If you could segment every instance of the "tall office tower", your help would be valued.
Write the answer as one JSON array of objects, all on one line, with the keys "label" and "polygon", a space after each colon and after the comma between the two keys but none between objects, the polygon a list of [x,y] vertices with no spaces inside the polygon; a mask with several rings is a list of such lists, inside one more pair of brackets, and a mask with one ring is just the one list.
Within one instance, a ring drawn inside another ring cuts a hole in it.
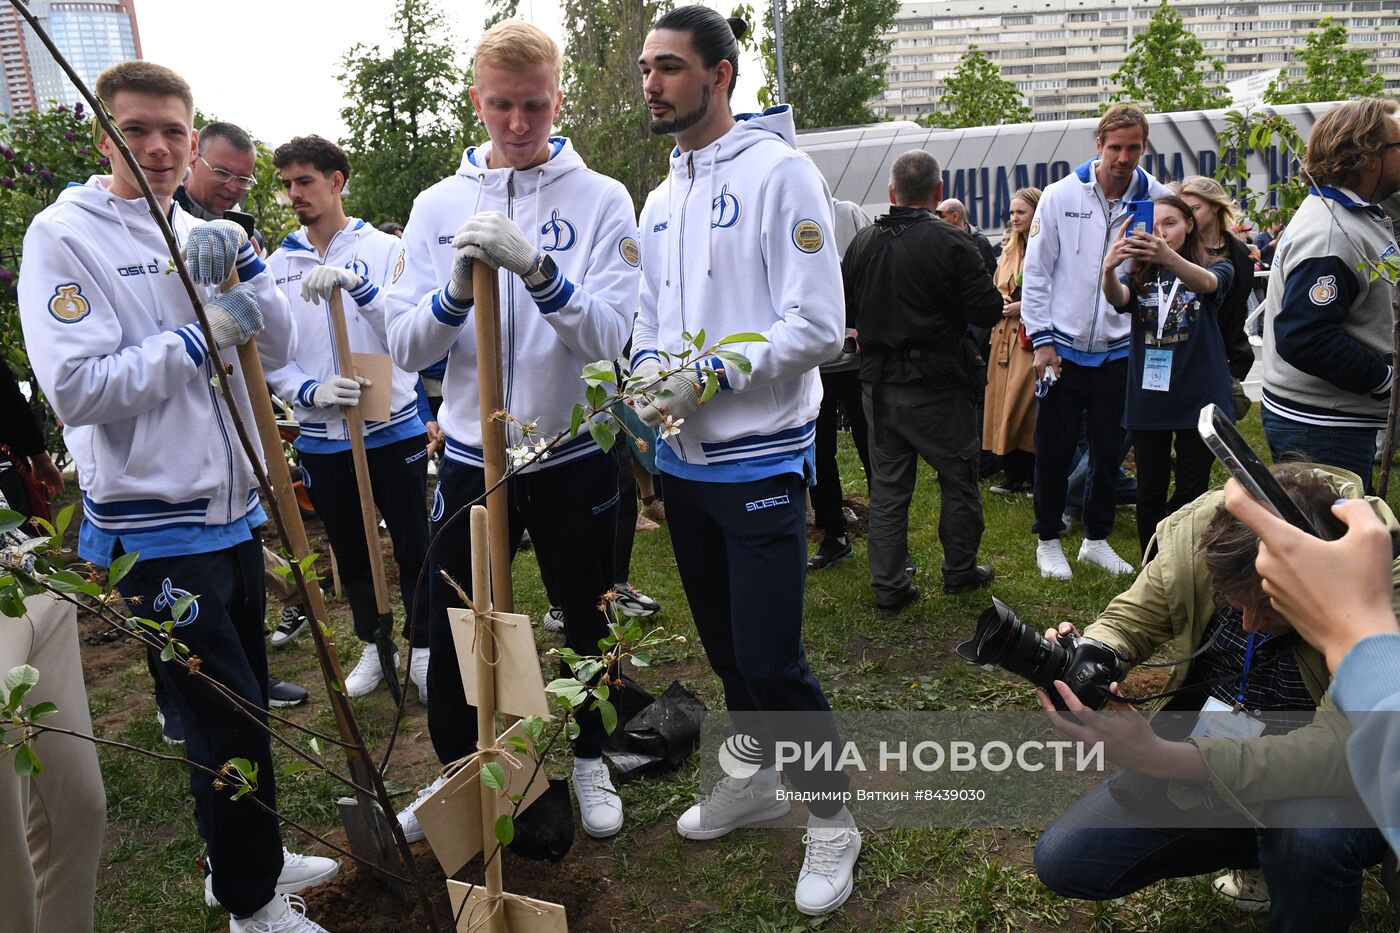
[{"label": "tall office tower", "polygon": [[[101,70],[118,62],[141,57],[141,47],[133,0],[31,0],[29,7],[83,80],[91,87]],[[0,74],[3,78],[4,93],[0,100],[4,114],[44,107],[51,101],[71,105],[82,99],[32,29],[8,3],[0,7]]]}]

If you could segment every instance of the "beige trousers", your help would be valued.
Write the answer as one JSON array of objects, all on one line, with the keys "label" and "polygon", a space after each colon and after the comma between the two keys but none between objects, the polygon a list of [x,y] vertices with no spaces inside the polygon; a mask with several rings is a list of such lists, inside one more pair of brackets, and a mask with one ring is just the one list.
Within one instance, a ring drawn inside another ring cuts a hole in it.
[{"label": "beige trousers", "polygon": [[[32,743],[43,770],[25,779],[15,773],[12,753],[0,757],[0,906],[0,933],[79,933],[93,930],[95,889],[105,823],[105,798],[95,745],[85,740],[47,733]],[[59,711],[43,723],[91,735],[92,729],[80,658],[75,607],[42,595],[26,600],[27,614],[20,619],[0,616],[0,677],[14,667],[28,663],[40,671],[39,683],[24,697],[25,706],[51,700]]]}]

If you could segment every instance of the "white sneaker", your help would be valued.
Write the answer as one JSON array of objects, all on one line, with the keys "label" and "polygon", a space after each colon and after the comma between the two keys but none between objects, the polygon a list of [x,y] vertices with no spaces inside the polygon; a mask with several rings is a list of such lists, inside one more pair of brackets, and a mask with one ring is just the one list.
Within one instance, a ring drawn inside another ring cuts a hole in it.
[{"label": "white sneaker", "polygon": [[809,820],[807,833],[804,837],[805,853],[795,892],[795,901],[799,912],[809,916],[821,916],[837,909],[847,900],[853,890],[853,869],[862,847],[862,838],[849,811],[844,809],[829,821],[812,816]]},{"label": "white sneaker", "polygon": [[[329,881],[337,875],[340,867],[338,860],[325,857],[304,855],[293,853],[283,847],[283,866],[274,892],[279,895],[295,894]],[[213,891],[212,861],[206,857],[206,863],[210,870],[205,876],[204,889],[206,905],[213,907],[221,906]]]},{"label": "white sneaker", "polygon": [[1042,577],[1052,579],[1067,580],[1072,578],[1072,570],[1064,554],[1061,542],[1057,539],[1039,541],[1037,546],[1036,559],[1039,570]]},{"label": "white sneaker", "polygon": [[420,705],[428,706],[428,672],[430,657],[430,648],[412,648],[410,659],[410,679],[417,688]]},{"label": "white sneaker", "polygon": [[412,843],[423,840],[425,835],[416,815],[417,808],[433,793],[445,784],[446,777],[439,777],[420,791],[413,802],[397,813],[396,817],[405,836],[407,842]]},{"label": "white sneaker", "polygon": [[726,776],[719,780],[709,794],[686,810],[677,820],[676,830],[682,837],[698,840],[706,840],[718,838],[737,828],[778,818],[788,813],[791,807],[790,802],[777,796],[781,781],[777,771],[772,767],[761,769],[748,779],[739,779]]},{"label": "white sneaker", "polygon": [[563,632],[565,625],[564,609],[552,606],[542,619],[541,624],[542,629],[549,632]]},{"label": "white sneaker", "polygon": [[230,916],[230,933],[329,933],[326,929],[305,916],[305,904],[302,899],[293,895],[283,895],[279,894],[248,918],[241,920]]},{"label": "white sneaker", "polygon": [[[374,644],[366,644],[363,650],[362,656],[344,682],[346,695],[353,698],[367,695],[372,692],[382,683],[384,676],[377,649]],[[396,667],[399,659],[396,652],[394,662]]]},{"label": "white sneaker", "polygon": [[1085,538],[1082,543],[1078,556],[1079,562],[1095,565],[1115,575],[1132,575],[1136,573],[1132,565],[1123,560],[1112,548],[1106,540],[1092,540]]},{"label": "white sneaker", "polygon": [[601,759],[575,759],[573,774],[573,789],[579,805],[581,822],[585,833],[594,838],[605,838],[616,834],[623,826],[623,811],[620,797],[612,784],[606,763]]},{"label": "white sneaker", "polygon": [[1271,905],[1267,884],[1263,872],[1259,870],[1236,869],[1230,871],[1212,881],[1212,888],[1222,897],[1233,904],[1238,909],[1249,912],[1261,912],[1269,910]]}]

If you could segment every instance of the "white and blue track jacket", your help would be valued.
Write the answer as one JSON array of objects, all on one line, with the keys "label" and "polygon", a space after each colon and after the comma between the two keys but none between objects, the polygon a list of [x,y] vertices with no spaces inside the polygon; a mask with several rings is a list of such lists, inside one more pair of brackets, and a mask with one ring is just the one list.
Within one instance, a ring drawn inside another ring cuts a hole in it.
[{"label": "white and blue track jacket", "polygon": [[[33,220],[26,234],[18,291],[22,324],[30,360],[43,390],[65,427],[65,442],[77,465],[86,521],[108,536],[164,531],[189,542],[192,529],[233,526],[257,508],[254,474],[237,438],[210,361],[207,346],[179,277],[171,273],[170,254],[144,199],[124,200],[110,193],[110,178],[95,176],[84,185],[73,184]],[[284,366],[296,351],[295,331],[287,305],[249,243],[238,255],[238,278],[255,285],[266,323],[257,341],[265,368]],[[255,423],[237,353],[223,352],[242,419],[251,428]],[[197,221],[173,204],[168,218],[181,245]]]},{"label": "white and blue track jacket", "polygon": [[1103,296],[1101,287],[1102,267],[1110,243],[1125,218],[1127,203],[1169,193],[1169,189],[1143,169],[1137,168],[1128,189],[1113,212],[1094,176],[1097,159],[1081,164],[1074,172],[1047,186],[1038,204],[1029,235],[1023,273],[1021,318],[1036,347],[1054,344],[1060,355],[1075,362],[1087,362],[1095,356],[1127,357],[1131,340],[1130,315],[1118,315]]},{"label": "white and blue track jacket", "polygon": [[[532,169],[487,168],[491,144],[467,149],[457,172],[417,196],[403,238],[404,255],[388,289],[388,342],[395,364],[411,372],[420,371],[448,356],[438,421],[447,436],[446,457],[469,466],[482,467],[481,430],[477,385],[476,340],[470,305],[457,306],[446,292],[455,255],[451,242],[457,230],[478,211],[499,211],[514,219],[529,240],[555,261],[559,274],[536,289],[528,289],[519,277],[503,270],[499,273],[500,347],[505,409],[520,422],[537,421],[538,436],[549,437],[569,427],[574,404],[586,401],[581,371],[587,363],[620,357],[636,307],[639,263],[634,211],[624,185],[589,169],[566,138],[552,138],[549,159]],[[599,452],[586,430],[528,469],[545,469]],[[519,429],[509,424],[507,444],[520,442]]]},{"label": "white and blue track jacket", "polygon": [[[280,397],[293,402],[300,433],[295,447],[311,453],[334,453],[349,450],[348,427],[339,409],[316,408],[312,399],[313,388],[343,371],[336,350],[329,303],[312,304],[301,297],[301,278],[314,267],[327,263],[349,269],[364,277],[366,282],[349,296],[354,300],[343,302],[351,352],[388,354],[383,288],[389,283],[403,250],[401,240],[374,228],[363,220],[350,217],[345,228],[333,236],[324,256],[310,243],[305,227],[288,235],[267,264],[289,305],[298,331],[296,356],[287,366],[268,374],[268,382]],[[417,406],[417,377],[395,366],[392,377],[390,418],[387,422],[365,421],[366,447],[379,447],[425,433]]]},{"label": "white and blue track jacket", "polygon": [[[753,368],[750,376],[727,364],[719,393],[684,421],[680,434],[668,438],[658,460],[664,470],[726,482],[755,478],[743,464],[798,456],[812,446],[822,393],[818,367],[840,353],[845,331],[844,293],[833,233],[832,198],[818,169],[796,146],[791,108],[780,105],[760,115],[738,115],[736,125],[712,145],[690,152],[673,151],[668,178],[647,198],[640,222],[643,268],[640,310],[633,333],[633,364],[662,350],[674,356],[684,348],[683,333],[705,333],[705,343],[743,332],[761,333],[765,341],[739,342],[724,348],[746,356]],[[735,469],[704,470],[721,464]]]}]

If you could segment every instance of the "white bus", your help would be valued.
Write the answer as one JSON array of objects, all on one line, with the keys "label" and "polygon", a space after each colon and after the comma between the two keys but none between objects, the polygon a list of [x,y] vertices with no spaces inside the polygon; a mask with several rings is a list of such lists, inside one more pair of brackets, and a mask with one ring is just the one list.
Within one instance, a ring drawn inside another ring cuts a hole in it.
[{"label": "white bus", "polygon": [[[798,133],[798,146],[818,165],[836,198],[856,202],[872,216],[887,211],[887,183],[893,159],[910,149],[925,149],[935,156],[943,169],[944,197],[961,199],[969,209],[969,221],[993,238],[1001,230],[1013,191],[1031,185],[1042,188],[1094,157],[1094,134],[1098,119],[1092,118],[959,129],[932,129],[906,120]],[[1160,180],[1170,182],[1194,174],[1213,175],[1217,164],[1217,132],[1225,127],[1227,109],[1150,114],[1149,146],[1141,165]],[[1274,146],[1262,152],[1250,151],[1251,188],[1259,190],[1297,172],[1295,156]],[[1260,108],[1289,118],[1305,140],[1317,117],[1338,104],[1321,103]]]}]

